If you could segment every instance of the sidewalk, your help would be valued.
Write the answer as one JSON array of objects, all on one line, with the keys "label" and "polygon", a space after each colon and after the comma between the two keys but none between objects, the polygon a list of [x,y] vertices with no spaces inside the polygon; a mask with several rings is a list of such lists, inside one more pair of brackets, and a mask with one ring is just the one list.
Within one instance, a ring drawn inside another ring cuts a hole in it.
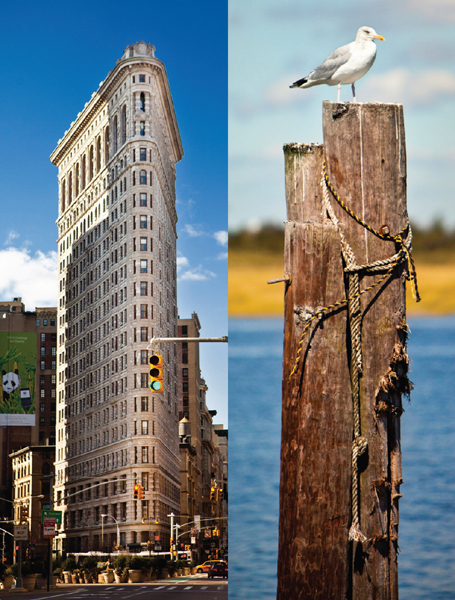
[{"label": "sidewalk", "polygon": [[[139,583],[116,583],[115,581],[112,583],[81,583],[77,584],[71,583],[59,583],[55,586],[50,587],[49,593],[61,590],[73,591],[85,587],[93,588],[117,586],[137,586],[161,584],[173,584],[184,583],[191,580],[195,584],[210,581],[208,578],[206,573],[203,574],[169,577],[162,579],[158,579],[151,581],[146,581]],[[9,590],[0,589],[0,595],[10,594],[37,593],[47,593],[47,587],[45,586],[39,589],[35,589],[31,592],[27,592],[24,588],[20,589],[12,588]],[[227,580],[224,580],[227,584]]]}]

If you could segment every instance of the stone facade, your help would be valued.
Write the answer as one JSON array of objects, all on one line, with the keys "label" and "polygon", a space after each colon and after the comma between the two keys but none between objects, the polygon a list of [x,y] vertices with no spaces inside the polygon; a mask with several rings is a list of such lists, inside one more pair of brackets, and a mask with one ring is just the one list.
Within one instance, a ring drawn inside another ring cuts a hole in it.
[{"label": "stone facade", "polygon": [[[185,337],[192,338],[200,337],[201,325],[197,314],[193,313],[190,319],[178,318],[178,334],[182,341],[178,344],[180,401],[179,405],[180,429],[181,509],[181,523],[182,532],[180,543],[184,546],[190,546],[198,561],[206,560],[210,556],[219,556],[220,540],[225,548],[227,544],[227,519],[221,518],[227,516],[226,501],[212,501],[210,497],[212,486],[223,487],[224,473],[227,477],[227,431],[222,443],[226,443],[226,452],[221,451],[216,444],[218,438],[213,430],[213,418],[216,414],[216,410],[209,410],[206,403],[207,385],[201,374],[199,354],[199,342],[185,342]],[[206,538],[203,531],[197,536],[196,544],[191,545],[191,526],[196,516],[201,518],[201,527],[221,531],[222,537],[216,539]]]},{"label": "stone facade", "polygon": [[[143,543],[159,534],[164,550],[169,546],[169,513],[179,514],[180,489],[178,435],[177,360],[175,348],[164,344],[164,394],[151,394],[149,386],[149,339],[177,335],[176,282],[176,250],[175,167],[183,153],[164,65],[154,57],[154,47],[142,42],[129,46],[57,145],[50,159],[59,170],[59,213],[58,222],[59,280],[58,320],[58,385],[55,502],[65,513],[60,537],[64,548],[73,551],[113,549],[119,524],[121,545]],[[134,483],[141,483],[146,490],[143,501],[133,500]],[[104,541],[101,535],[103,520]]]}]

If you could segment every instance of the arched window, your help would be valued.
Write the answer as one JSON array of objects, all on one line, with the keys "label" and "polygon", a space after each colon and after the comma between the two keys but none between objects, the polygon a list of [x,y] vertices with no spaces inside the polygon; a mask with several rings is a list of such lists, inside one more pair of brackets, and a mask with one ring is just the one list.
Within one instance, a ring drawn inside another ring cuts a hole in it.
[{"label": "arched window", "polygon": [[126,105],[124,105],[122,109],[121,128],[121,142],[123,145],[126,141]]},{"label": "arched window", "polygon": [[99,173],[101,166],[101,138],[99,135],[97,139],[96,152],[96,173]]},{"label": "arched window", "polygon": [[79,194],[79,163],[76,164],[75,183],[75,192],[76,198]]},{"label": "arched window", "polygon": [[147,182],[147,174],[145,170],[141,170],[140,173],[140,184],[146,184]]},{"label": "arched window", "polygon": [[117,151],[118,145],[118,123],[117,114],[114,118],[113,125],[113,151],[114,155]]},{"label": "arched window", "polygon": [[62,214],[65,212],[66,206],[66,182],[64,179],[61,184],[61,212]]},{"label": "arched window", "polygon": [[105,165],[108,163],[109,159],[109,126],[107,126],[105,130],[104,148],[105,160],[104,159]]},{"label": "arched window", "polygon": [[94,168],[94,153],[93,144],[90,148],[89,153],[89,180],[90,182],[93,178],[94,172],[93,166]]},{"label": "arched window", "polygon": [[82,170],[81,177],[81,189],[84,190],[86,186],[86,155],[84,154],[82,158],[82,167],[81,172]]},{"label": "arched window", "polygon": [[70,205],[72,202],[72,184],[73,186],[72,177],[72,173],[71,171],[69,175],[68,186],[68,201]]},{"label": "arched window", "polygon": [[145,112],[145,94],[146,93],[142,92],[140,94],[140,112]]},{"label": "arched window", "polygon": [[47,463],[43,463],[42,470],[42,474],[45,475],[49,475],[50,473],[50,464],[46,462]]}]

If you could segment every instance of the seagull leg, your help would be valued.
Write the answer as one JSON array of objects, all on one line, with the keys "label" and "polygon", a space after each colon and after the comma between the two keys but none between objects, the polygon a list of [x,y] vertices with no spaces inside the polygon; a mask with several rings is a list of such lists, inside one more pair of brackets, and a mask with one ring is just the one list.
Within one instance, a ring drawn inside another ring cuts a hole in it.
[{"label": "seagull leg", "polygon": [[340,101],[340,95],[341,87],[341,83],[339,83],[338,86],[337,102],[338,104]]},{"label": "seagull leg", "polygon": [[355,91],[355,86],[353,82],[352,84],[352,88],[353,98],[353,102],[356,103],[357,101],[356,102]]}]

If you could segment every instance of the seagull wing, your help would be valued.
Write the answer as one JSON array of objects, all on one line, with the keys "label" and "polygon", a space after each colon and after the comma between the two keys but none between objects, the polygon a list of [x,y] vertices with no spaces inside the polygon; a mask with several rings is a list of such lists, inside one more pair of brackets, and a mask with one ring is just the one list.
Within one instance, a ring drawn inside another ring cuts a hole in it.
[{"label": "seagull wing", "polygon": [[331,79],[338,69],[350,59],[352,52],[352,43],[343,46],[337,49],[333,52],[330,55],[324,62],[310,73],[308,77],[308,83],[313,83],[313,85],[320,83],[324,83]]}]

